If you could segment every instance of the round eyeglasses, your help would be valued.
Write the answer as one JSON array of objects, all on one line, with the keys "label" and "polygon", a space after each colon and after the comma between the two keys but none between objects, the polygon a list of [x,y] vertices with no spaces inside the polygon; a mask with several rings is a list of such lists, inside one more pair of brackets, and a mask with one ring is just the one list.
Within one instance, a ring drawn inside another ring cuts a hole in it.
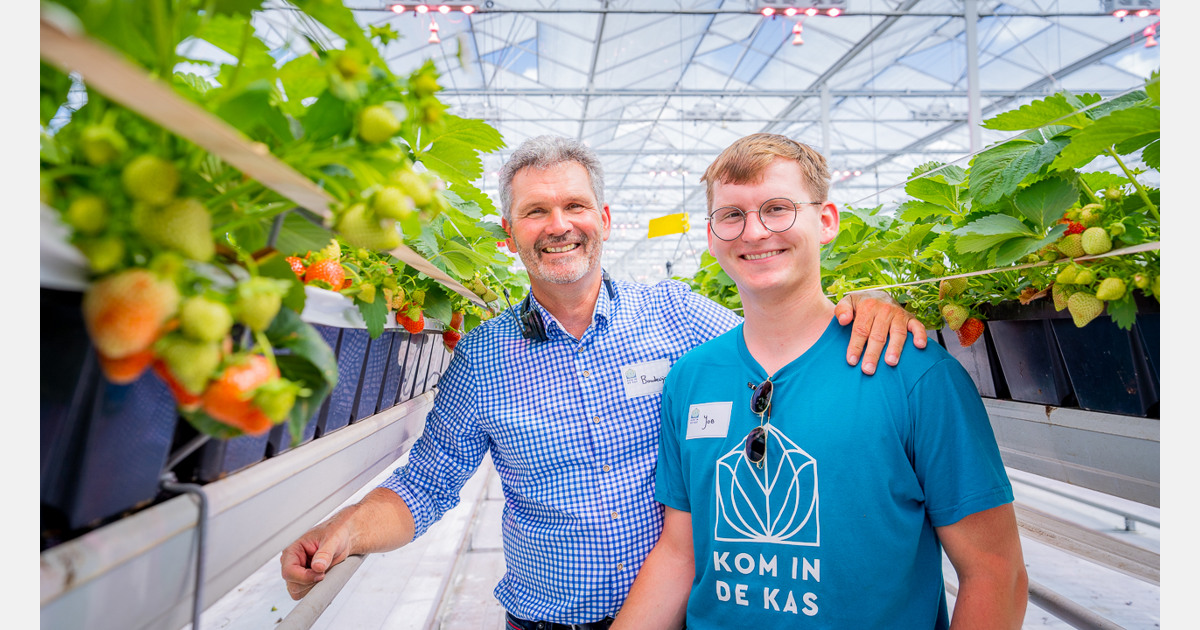
[{"label": "round eyeglasses", "polygon": [[718,238],[725,241],[731,241],[740,237],[744,231],[748,214],[752,212],[757,213],[761,223],[768,231],[778,233],[786,231],[794,224],[799,205],[821,205],[823,202],[794,202],[786,198],[772,198],[763,203],[757,211],[745,211],[732,205],[715,209],[706,219],[713,234]]}]

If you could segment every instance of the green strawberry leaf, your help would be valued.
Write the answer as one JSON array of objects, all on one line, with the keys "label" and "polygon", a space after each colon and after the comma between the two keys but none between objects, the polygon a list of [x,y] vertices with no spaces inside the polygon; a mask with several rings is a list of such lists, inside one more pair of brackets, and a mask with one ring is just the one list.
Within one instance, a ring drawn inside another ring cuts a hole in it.
[{"label": "green strawberry leaf", "polygon": [[273,104],[274,97],[274,89],[270,83],[260,80],[247,85],[244,89],[221,104],[215,112],[218,116],[251,138],[262,141],[269,141],[273,138],[279,142],[287,142],[294,139],[287,119]]},{"label": "green strawberry leaf", "polygon": [[288,62],[278,69],[278,76],[285,92],[286,102],[279,104],[287,112],[299,118],[303,115],[306,109],[302,101],[311,97],[318,97],[326,91],[328,84],[327,75],[321,67],[320,60],[310,55],[301,55]]},{"label": "green strawberry leaf", "polygon": [[309,251],[316,251],[326,246],[332,238],[332,232],[312,222],[297,212],[289,212],[285,217],[283,223],[275,241],[274,248],[284,255],[302,255]]},{"label": "green strawberry leaf", "polygon": [[958,210],[958,191],[956,187],[930,178],[921,178],[907,183],[905,189],[908,194],[918,199],[954,210]]},{"label": "green strawberry leaf", "polygon": [[1142,153],[1142,159],[1147,166],[1156,170],[1161,170],[1160,142],[1157,139],[1145,147]]},{"label": "green strawberry leaf", "polygon": [[453,307],[449,296],[441,284],[432,284],[425,294],[425,300],[422,308],[426,317],[435,319],[443,323],[447,327],[453,312]]},{"label": "green strawberry leaf", "polygon": [[1136,319],[1137,309],[1133,296],[1134,291],[1128,291],[1121,299],[1108,302],[1106,306],[1106,311],[1119,328],[1130,331]]},{"label": "green strawberry leaf", "polygon": [[1028,237],[1013,238],[1004,242],[997,247],[995,253],[995,266],[1006,266],[1014,264],[1026,255],[1033,253],[1054,242],[1066,231],[1067,225],[1057,225],[1045,238]]},{"label": "green strawberry leaf", "polygon": [[1075,187],[1067,180],[1059,177],[1053,177],[1038,182],[1018,192],[1013,198],[1013,205],[1036,226],[1039,232],[1044,231],[1046,227],[1061,219],[1064,213],[1078,198],[1079,194]]},{"label": "green strawberry leaf", "polygon": [[370,42],[362,25],[358,23],[352,11],[339,0],[296,0],[291,3],[347,42],[345,47],[359,50],[370,63],[380,69],[387,69],[387,65],[380,55],[378,49]]},{"label": "green strawberry leaf", "polygon": [[911,200],[902,204],[897,210],[897,214],[901,220],[909,222],[916,222],[922,219],[933,217],[949,217],[953,216],[953,212],[947,207],[923,201]]},{"label": "green strawberry leaf", "polygon": [[1002,113],[981,123],[984,128],[1005,131],[1016,131],[1034,129],[1052,123],[1078,128],[1086,126],[1088,122],[1086,117],[1081,114],[1075,113],[1078,108],[1069,103],[1065,95],[1061,93],[1040,100],[1036,100],[1017,109]]},{"label": "green strawberry leaf", "polygon": [[387,318],[387,305],[382,298],[382,294],[377,294],[375,300],[369,304],[355,295],[354,302],[366,324],[369,334],[372,339],[376,339],[382,334]]},{"label": "green strawberry leaf", "polygon": [[180,415],[200,433],[219,439],[229,439],[246,435],[242,430],[218,421],[213,418],[200,409],[190,411],[179,408]]},{"label": "green strawberry leaf", "polygon": [[971,199],[980,204],[990,205],[1015,192],[1024,178],[1028,175],[1037,172],[1044,166],[1054,161],[1063,147],[1069,142],[1069,138],[1053,138],[1042,144],[1016,139],[991,148],[978,155],[972,160],[969,190]]},{"label": "green strawberry leaf", "polygon": [[1150,99],[1154,106],[1159,107],[1161,106],[1160,88],[1160,71],[1154,71],[1146,82],[1146,88],[1145,90],[1149,99]]},{"label": "green strawberry leaf", "polygon": [[970,223],[954,231],[957,238],[956,247],[959,252],[966,253],[972,253],[983,252],[1013,238],[1026,237],[1040,238],[1040,234],[1034,233],[1027,224],[1012,216],[1001,214],[991,214]]},{"label": "green strawberry leaf", "polygon": [[335,383],[330,383],[321,378],[319,370],[306,359],[292,355],[281,354],[275,357],[282,374],[290,380],[302,383],[311,393],[307,396],[298,396],[291,411],[285,420],[290,438],[291,447],[297,446],[302,438],[304,429],[331,391]]},{"label": "green strawberry leaf", "polygon": [[308,107],[301,121],[305,138],[312,141],[320,141],[339,136],[349,136],[354,124],[353,115],[348,104],[327,90],[312,105]]},{"label": "green strawberry leaf", "polygon": [[1160,125],[1160,110],[1149,108],[1137,108],[1117,111],[1097,120],[1090,126],[1076,134],[1053,162],[1052,168],[1056,170],[1065,170],[1084,166],[1113,146],[1136,137],[1151,134],[1158,136]]},{"label": "green strawberry leaf", "polygon": [[254,30],[248,18],[217,13],[204,23],[194,36],[203,40],[234,57],[232,63],[258,56],[265,56],[269,58],[269,51],[265,43],[254,36]]}]

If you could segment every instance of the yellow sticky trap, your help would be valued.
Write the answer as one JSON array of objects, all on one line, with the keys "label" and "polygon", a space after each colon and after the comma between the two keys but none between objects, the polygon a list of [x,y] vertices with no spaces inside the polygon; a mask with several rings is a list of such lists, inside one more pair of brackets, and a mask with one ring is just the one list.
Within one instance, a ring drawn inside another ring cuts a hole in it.
[{"label": "yellow sticky trap", "polygon": [[653,238],[665,235],[687,233],[690,228],[690,223],[688,213],[684,212],[662,216],[650,220],[648,226],[648,238]]}]

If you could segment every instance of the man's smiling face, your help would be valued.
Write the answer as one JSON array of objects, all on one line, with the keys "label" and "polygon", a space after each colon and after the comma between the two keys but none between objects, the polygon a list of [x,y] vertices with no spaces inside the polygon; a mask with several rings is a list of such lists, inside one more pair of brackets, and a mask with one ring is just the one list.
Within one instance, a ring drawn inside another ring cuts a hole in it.
[{"label": "man's smiling face", "polygon": [[545,169],[524,168],[512,178],[512,223],[502,222],[509,235],[507,242],[510,249],[518,253],[531,279],[556,284],[568,284],[578,282],[593,273],[599,274],[602,242],[608,238],[610,229],[610,215],[608,206],[598,207],[586,168],[575,162],[564,162]]}]

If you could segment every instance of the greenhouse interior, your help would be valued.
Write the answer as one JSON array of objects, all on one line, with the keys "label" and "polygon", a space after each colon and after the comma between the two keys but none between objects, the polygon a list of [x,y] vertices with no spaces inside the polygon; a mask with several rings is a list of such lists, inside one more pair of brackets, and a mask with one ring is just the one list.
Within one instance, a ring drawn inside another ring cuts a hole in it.
[{"label": "greenhouse interior", "polygon": [[[1189,24],[1188,3],[1150,0],[490,0],[425,4],[379,0],[41,0],[39,13],[40,627],[44,629],[394,629],[824,627],[1160,628],[1187,624],[1188,550],[1176,533],[1163,563],[1163,507],[1178,530],[1191,501],[1179,457],[1163,485],[1162,445],[1186,445],[1177,395],[1164,407],[1162,366],[1183,356],[1175,341],[1161,353],[1161,70],[1179,102],[1187,43],[1163,38],[1162,16]],[[1167,153],[1178,160],[1194,132],[1175,120]]]}]

